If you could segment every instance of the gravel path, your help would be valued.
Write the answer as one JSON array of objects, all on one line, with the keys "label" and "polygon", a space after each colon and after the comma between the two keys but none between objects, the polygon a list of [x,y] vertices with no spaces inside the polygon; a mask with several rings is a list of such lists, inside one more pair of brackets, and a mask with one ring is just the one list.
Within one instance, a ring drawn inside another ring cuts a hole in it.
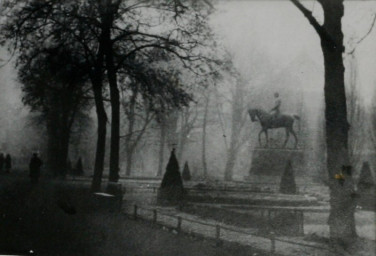
[{"label": "gravel path", "polygon": [[[256,229],[248,229],[227,225],[213,220],[203,219],[197,216],[185,213],[182,213],[170,207],[156,207],[138,206],[137,211],[138,216],[148,220],[153,220],[153,209],[157,210],[157,222],[168,227],[173,227],[177,229],[179,216],[182,220],[181,227],[180,227],[183,232],[191,233],[193,232],[208,238],[215,238],[216,234],[216,225],[220,225],[220,238],[225,241],[238,243],[267,251],[271,251],[271,239],[266,237],[256,236]],[[329,255],[336,255],[336,253],[330,253],[332,249],[322,244],[304,241],[301,239],[295,239],[283,237],[277,237],[275,243],[275,250],[278,254],[287,255]],[[124,210],[128,215],[133,215],[134,211],[133,204],[129,202],[125,205]]]}]

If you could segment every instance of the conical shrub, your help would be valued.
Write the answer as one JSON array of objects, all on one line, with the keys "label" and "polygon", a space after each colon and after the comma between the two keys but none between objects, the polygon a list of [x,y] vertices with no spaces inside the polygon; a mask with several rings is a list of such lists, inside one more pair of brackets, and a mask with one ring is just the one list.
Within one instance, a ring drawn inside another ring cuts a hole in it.
[{"label": "conical shrub", "polygon": [[296,194],[297,191],[296,186],[295,180],[294,173],[292,166],[291,160],[288,160],[283,174],[281,179],[280,188],[280,193],[289,194]]},{"label": "conical shrub", "polygon": [[158,203],[176,203],[180,202],[183,198],[185,193],[182,180],[179,169],[179,165],[173,148],[171,152],[170,158],[166,168],[166,171],[163,177],[162,182],[160,188],[158,192]]},{"label": "conical shrub", "polygon": [[67,169],[67,173],[72,174],[72,164],[70,159],[68,158],[66,167]]},{"label": "conical shrub", "polygon": [[82,175],[84,174],[82,160],[80,156],[76,164],[75,170],[75,174],[78,175]]},{"label": "conical shrub", "polygon": [[189,168],[187,160],[184,165],[183,171],[182,173],[182,177],[184,181],[190,181],[191,179],[190,169]]},{"label": "conical shrub", "polygon": [[360,191],[361,192],[365,192],[375,187],[375,183],[372,175],[370,167],[368,162],[364,162],[362,166],[362,167],[358,182],[358,188]]}]

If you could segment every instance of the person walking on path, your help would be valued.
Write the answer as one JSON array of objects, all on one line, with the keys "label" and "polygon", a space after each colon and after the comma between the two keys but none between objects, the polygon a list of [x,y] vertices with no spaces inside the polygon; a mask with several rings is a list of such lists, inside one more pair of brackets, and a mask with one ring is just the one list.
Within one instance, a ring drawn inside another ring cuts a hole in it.
[{"label": "person walking on path", "polygon": [[8,153],[5,158],[5,169],[6,173],[10,173],[11,167],[12,169],[12,162],[10,154]]},{"label": "person walking on path", "polygon": [[43,164],[42,160],[39,158],[37,153],[34,153],[30,161],[29,165],[29,169],[30,173],[29,175],[31,179],[31,182],[34,184],[38,183],[38,181],[40,174],[40,169]]}]

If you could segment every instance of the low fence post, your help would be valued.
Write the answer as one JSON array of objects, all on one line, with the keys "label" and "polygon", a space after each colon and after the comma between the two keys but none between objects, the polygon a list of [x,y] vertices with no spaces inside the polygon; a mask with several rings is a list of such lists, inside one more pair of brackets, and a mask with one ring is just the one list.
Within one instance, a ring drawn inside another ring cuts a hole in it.
[{"label": "low fence post", "polygon": [[157,210],[155,209],[153,209],[153,223],[156,224],[157,222]]},{"label": "low fence post", "polygon": [[216,245],[219,246],[221,245],[220,234],[220,225],[216,225],[216,233],[215,237],[216,241]]},{"label": "low fence post", "polygon": [[274,253],[275,251],[275,234],[274,232],[270,232],[271,247],[271,253]]},{"label": "low fence post", "polygon": [[137,212],[138,208],[136,204],[134,206],[134,210],[133,215],[134,219],[137,219]]},{"label": "low fence post", "polygon": [[177,231],[180,232],[181,230],[182,219],[179,215],[177,218],[178,223],[177,221]]}]

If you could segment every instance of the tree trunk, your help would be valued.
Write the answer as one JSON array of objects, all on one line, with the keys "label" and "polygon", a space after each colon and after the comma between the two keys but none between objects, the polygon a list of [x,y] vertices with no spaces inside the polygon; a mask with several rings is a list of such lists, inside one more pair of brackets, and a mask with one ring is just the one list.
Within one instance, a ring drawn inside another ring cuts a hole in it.
[{"label": "tree trunk", "polygon": [[67,173],[67,166],[69,147],[70,133],[70,129],[67,127],[63,127],[65,128],[62,128],[60,140],[60,152],[59,157],[60,173],[61,178],[65,178]]},{"label": "tree trunk", "polygon": [[236,153],[234,149],[231,149],[231,145],[230,148],[228,151],[227,155],[227,159],[225,169],[225,175],[224,177],[225,181],[232,181],[233,177],[233,170],[235,165],[236,157]]},{"label": "tree trunk", "polygon": [[187,137],[192,129],[194,120],[189,121],[189,109],[187,108],[186,110],[182,110],[181,113],[180,127],[180,131],[178,135],[178,149],[177,158],[179,163],[181,163],[183,160],[183,155],[187,141],[188,140]]},{"label": "tree trunk", "polygon": [[179,163],[181,163],[183,160],[183,155],[185,148],[185,147],[187,143],[187,133],[185,131],[181,131],[181,133],[179,135],[179,147],[178,154],[177,158]]},{"label": "tree trunk", "polygon": [[117,83],[117,71],[114,64],[113,47],[111,39],[111,30],[114,20],[114,16],[117,11],[117,9],[112,1],[113,0],[108,0],[103,2],[103,9],[101,15],[102,15],[101,19],[103,28],[102,33],[102,40],[101,42],[103,46],[105,55],[105,60],[110,90],[111,104],[111,136],[110,155],[110,159],[109,182],[117,182],[119,179],[119,164],[120,142],[120,98],[119,91]]},{"label": "tree trunk", "polygon": [[126,175],[127,177],[131,176],[131,172],[133,163],[132,161],[133,155],[133,151],[131,150],[126,150]]},{"label": "tree trunk", "polygon": [[59,167],[58,161],[59,149],[59,141],[57,115],[53,114],[54,115],[48,114],[47,127],[47,135],[48,139],[47,146],[47,159],[46,164],[50,174],[54,177],[58,177]]},{"label": "tree trunk", "polygon": [[291,0],[296,7],[305,15],[320,37],[322,50],[324,59],[325,77],[324,94],[325,92],[325,107],[327,158],[327,168],[329,176],[330,202],[331,209],[328,222],[330,231],[330,237],[333,239],[348,240],[353,240],[356,235],[354,214],[356,206],[353,179],[351,175],[345,175],[345,181],[342,185],[335,179],[335,175],[341,173],[342,165],[349,165],[348,140],[348,133],[349,127],[347,119],[346,96],[345,92],[343,54],[344,51],[342,27],[341,20],[344,14],[344,9],[343,0],[318,0],[323,9],[324,17],[324,24],[320,25],[309,10],[296,0]]},{"label": "tree trunk", "polygon": [[[61,113],[59,141],[59,155],[58,159],[59,167],[59,175],[61,178],[65,178],[67,173],[67,164],[69,148],[69,144],[71,129],[71,124],[74,119],[74,114],[73,105],[70,100],[71,95],[70,94],[71,91],[62,91],[62,101],[60,105]],[[70,115],[72,115],[70,120]]]},{"label": "tree trunk", "polygon": [[242,119],[244,96],[243,84],[241,81],[237,81],[234,95],[232,100],[231,131],[231,137],[230,146],[227,151],[227,160],[226,162],[224,179],[227,181],[231,181],[233,177],[233,171],[239,150],[239,141],[242,129],[244,122]]},{"label": "tree trunk", "polygon": [[349,164],[348,145],[348,134],[349,126],[347,120],[346,98],[344,81],[343,48],[343,36],[341,28],[341,21],[344,11],[343,0],[338,0],[334,1],[322,1],[325,19],[324,28],[335,43],[329,41],[325,38],[321,36],[321,44],[324,58],[325,74],[325,85],[324,89],[325,97],[326,140],[327,148],[327,167],[329,175],[330,201],[331,208],[328,222],[330,230],[330,237],[336,239],[353,239],[356,235],[354,214],[356,205],[354,195],[353,180],[351,176],[345,176],[345,185],[340,185],[334,175],[340,173],[342,166]]},{"label": "tree trunk", "polygon": [[119,161],[120,139],[120,107],[119,92],[117,84],[116,72],[114,68],[114,65],[112,57],[112,49],[106,53],[108,76],[110,86],[111,106],[112,115],[111,116],[111,137],[110,160],[110,165],[109,182],[117,182],[119,179]]},{"label": "tree trunk", "polygon": [[133,148],[136,147],[132,145],[132,139],[134,130],[135,118],[135,110],[136,100],[138,92],[137,87],[136,88],[133,92],[132,96],[130,99],[129,109],[125,109],[126,113],[127,113],[128,123],[128,128],[127,133],[128,133],[125,140],[126,158],[126,176],[130,176],[131,174],[132,163],[133,153]]},{"label": "tree trunk", "polygon": [[102,86],[101,80],[93,80],[93,89],[95,101],[97,117],[98,121],[97,136],[97,140],[95,160],[94,173],[91,187],[92,191],[100,191],[101,187],[101,183],[104,167],[105,148],[106,140],[106,131],[107,117],[103,103]]},{"label": "tree trunk", "polygon": [[210,99],[210,95],[208,95],[206,99],[204,113],[203,121],[203,125],[202,144],[202,158],[203,170],[203,174],[206,179],[208,171],[207,169],[206,152],[206,141],[207,131],[206,133],[207,126],[208,112]]},{"label": "tree trunk", "polygon": [[160,128],[161,128],[160,134],[160,138],[159,155],[159,162],[157,176],[160,177],[163,175],[164,159],[164,152],[166,137],[166,126],[165,121],[164,114],[163,112],[163,116],[161,119],[161,124]]},{"label": "tree trunk", "polygon": [[[92,191],[100,191],[102,178],[104,167],[105,150],[106,142],[106,135],[107,115],[104,108],[102,91],[103,87],[103,76],[105,49],[106,51],[105,44],[106,40],[108,37],[109,29],[106,30],[106,23],[102,21],[102,29],[99,40],[99,47],[95,63],[93,72],[91,74],[91,79],[93,90],[97,116],[98,125],[97,132],[97,140],[95,160],[93,179],[92,181],[91,188]],[[99,11],[103,11],[102,7]],[[102,1],[100,5],[104,4]]]},{"label": "tree trunk", "polygon": [[[341,186],[338,181],[334,178],[336,174],[340,173],[342,166],[349,164],[349,158],[347,144],[348,130],[348,126],[346,114],[346,103],[344,83],[344,70],[342,58],[342,53],[338,51],[331,51],[323,48],[325,64],[325,102],[326,107],[325,111],[326,123],[327,164],[329,175],[330,199],[331,210],[329,220],[330,234],[331,238],[350,238],[356,236],[354,213],[356,205],[352,194],[354,190],[345,186]],[[349,182],[348,186],[353,186],[352,177],[346,177],[346,182]]]}]

